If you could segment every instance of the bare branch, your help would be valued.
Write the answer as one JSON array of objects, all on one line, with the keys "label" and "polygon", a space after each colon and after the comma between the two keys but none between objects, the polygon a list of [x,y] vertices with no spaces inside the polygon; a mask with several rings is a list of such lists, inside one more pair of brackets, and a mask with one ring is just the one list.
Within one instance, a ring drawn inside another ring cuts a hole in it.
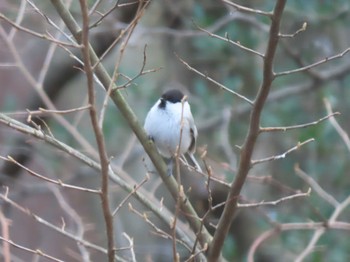
[{"label": "bare branch", "polygon": [[272,16],[268,42],[264,58],[263,73],[263,79],[255,100],[251,113],[248,132],[242,147],[236,177],[230,189],[223,212],[220,219],[212,241],[209,248],[208,257],[209,261],[218,261],[225,238],[228,232],[237,209],[237,204],[238,198],[251,166],[251,158],[259,132],[260,119],[261,113],[269,93],[272,82],[274,78],[273,73],[273,63],[279,39],[278,35],[283,11],[287,0],[281,0],[276,2]]},{"label": "bare branch", "polygon": [[267,12],[256,9],[254,9],[242,6],[227,0],[220,0],[230,6],[234,7],[237,10],[241,12],[252,14],[256,14],[266,16],[271,18],[273,17],[273,13],[271,12]]},{"label": "bare branch", "polygon": [[[77,236],[81,238],[84,238],[85,228],[82,219],[76,211],[66,200],[63,196],[60,190],[56,187],[52,185],[51,184],[49,188],[50,188],[55,196],[58,202],[61,207],[62,211],[66,213],[74,222],[76,227],[74,230]],[[78,250],[79,248],[82,257],[82,261],[87,262],[91,260],[89,251],[87,249],[84,245],[78,245]],[[63,223],[62,230],[65,230],[66,225],[62,216]]]},{"label": "bare branch", "polygon": [[323,189],[321,187],[313,178],[308,175],[302,170],[300,169],[299,165],[295,164],[294,169],[297,175],[303,179],[320,197],[330,204],[335,207],[339,205],[339,203],[333,196],[328,193]]},{"label": "bare branch", "polygon": [[8,241],[10,237],[9,230],[10,224],[10,220],[6,218],[3,212],[0,212],[0,213],[1,233],[3,237],[0,238],[4,240],[5,240],[3,244],[2,251],[4,262],[11,262],[11,255],[10,246],[8,242],[6,242],[7,239]]},{"label": "bare branch", "polygon": [[[338,123],[334,117],[332,117],[331,116],[330,121],[332,125],[335,129],[342,139],[348,150],[350,153],[350,140],[348,135],[344,130]],[[336,113],[332,113],[332,110],[330,102],[326,99],[324,99],[324,103],[327,111],[329,114],[333,114],[334,115]]]},{"label": "bare branch", "polygon": [[238,97],[251,105],[253,105],[253,102],[244,96],[232,90],[221,84],[215,80],[210,77],[192,67],[186,62],[176,54],[175,54],[180,61],[191,71],[192,71],[206,79],[212,83],[216,85],[222,89]]},{"label": "bare branch", "polygon": [[[93,66],[94,69],[115,46],[123,37],[127,34],[125,41],[121,44],[120,51],[121,56],[119,56],[119,58],[114,68],[118,68],[124,51],[125,47],[128,42],[132,32],[133,32],[136,26],[143,15],[144,11],[148,5],[149,1],[145,0],[142,0],[138,2],[138,9],[134,18],[126,27],[125,29],[121,30],[118,36],[113,42],[106,50],[95,62]],[[110,81],[109,86],[108,84],[109,87],[114,84],[114,81]],[[115,80],[115,74],[114,72],[111,80]],[[79,31],[76,33],[79,34]],[[105,86],[106,90],[109,90],[106,88]],[[79,26],[78,28],[75,29],[79,29]],[[79,37],[79,35],[76,36]]]},{"label": "bare branch", "polygon": [[302,27],[292,34],[279,34],[280,37],[285,38],[293,38],[300,33],[305,31],[307,27],[307,23],[305,21],[302,26]]},{"label": "bare branch", "polygon": [[16,243],[11,240],[3,238],[4,237],[0,236],[0,239],[5,242],[8,243],[14,247],[19,249],[41,257],[43,257],[52,261],[60,262],[64,262],[64,261],[49,255],[42,251],[43,250],[38,249],[34,250],[23,246]]},{"label": "bare branch", "polygon": [[43,116],[41,115],[60,114],[67,114],[76,112],[83,111],[90,108],[91,106],[89,105],[85,105],[87,106],[83,106],[76,108],[64,110],[55,110],[57,109],[52,110],[39,107],[39,110],[28,110],[28,109],[25,111],[3,112],[3,114],[8,115],[28,115],[28,118],[33,118],[30,116],[34,115],[38,115]]},{"label": "bare branch", "polygon": [[84,69],[87,78],[88,100],[91,106],[89,111],[92,126],[97,144],[99,157],[101,165],[101,192],[100,196],[102,204],[103,215],[104,217],[107,237],[108,249],[108,261],[113,262],[115,257],[114,238],[114,228],[113,217],[111,213],[109,201],[109,163],[103,134],[98,122],[98,117],[96,107],[92,64],[90,56],[89,43],[89,21],[88,8],[86,0],[80,0],[80,3],[83,21],[82,35],[81,37],[82,51],[84,63]]},{"label": "bare branch", "polygon": [[[122,95],[119,90],[115,89],[113,85],[113,90],[111,94],[112,99],[131,128],[140,141],[146,152],[149,156],[154,165],[173,198],[176,199],[178,194],[178,187],[174,178],[167,175],[167,169],[163,159],[159,154],[154,144],[150,142],[146,133],[140,124],[137,117]],[[67,8],[65,6],[60,0],[51,0],[52,3],[61,17],[64,21],[68,28],[76,39],[80,39],[81,35],[81,30],[78,24]],[[96,54],[90,46],[89,49],[92,62],[95,65],[94,70],[99,79],[107,92],[112,80],[106,70],[102,65]],[[200,226],[197,215],[191,203],[187,199],[184,195],[181,204],[181,209],[183,213],[187,215],[186,217],[194,230],[197,231]],[[205,227],[201,232],[200,240],[202,245],[211,241],[211,236]]]},{"label": "bare branch", "polygon": [[[28,82],[34,89],[47,107],[51,109],[55,110],[55,107],[53,103],[47,95],[42,87],[35,79],[30,72],[26,67],[20,55],[14,45],[12,45],[8,38],[6,32],[0,24],[0,35],[2,36],[6,43],[10,52],[14,59],[20,71]],[[71,125],[66,119],[59,115],[53,115],[56,120],[83,146],[85,150],[90,152],[91,154],[96,155],[95,150],[85,138],[78,132],[76,128]]]},{"label": "bare branch", "polygon": [[295,73],[302,72],[318,66],[326,63],[333,60],[341,58],[347,54],[350,50],[350,47],[338,54],[324,59],[306,66],[295,69],[277,73],[275,73],[275,77],[277,77],[285,75],[289,75]]},{"label": "bare branch", "polygon": [[207,29],[202,28],[195,24],[198,29],[206,33],[211,37],[222,40],[223,41],[227,42],[242,49],[243,50],[258,56],[262,58],[264,58],[264,55],[257,51],[247,47],[243,45],[238,41],[234,41],[229,38],[228,34],[225,35],[225,37],[223,37],[206,30]]},{"label": "bare branch", "polygon": [[[0,123],[4,124],[22,133],[33,136],[35,138],[45,141],[46,143],[75,158],[81,162],[99,172],[100,172],[100,164],[83,154],[79,151],[65,144],[58,140],[53,137],[47,135],[43,132],[35,129],[13,119],[12,119],[1,113],[0,114]],[[154,198],[150,195],[146,195],[140,191],[142,188],[134,193],[134,197],[141,203],[150,210],[162,221],[167,225],[172,224],[171,217],[172,212],[171,212]],[[121,187],[124,191],[129,193],[134,191],[134,187],[130,185],[126,182],[119,176],[115,174],[111,167],[109,170],[109,175],[110,179]],[[182,230],[182,227],[176,227],[177,232],[181,237],[181,238],[189,247],[193,242],[189,236],[189,232]],[[118,172],[122,172],[122,171],[118,169]],[[159,206],[162,205],[161,209]]]},{"label": "bare branch", "polygon": [[[103,104],[100,114],[100,123],[99,123],[101,130],[103,123],[104,119],[105,111],[107,107],[107,103],[111,94],[114,88],[115,90],[114,84],[117,80],[119,75],[118,73],[121,62],[124,56],[125,50],[127,45],[128,45],[130,38],[132,34],[143,14],[144,9],[148,5],[142,6],[141,1],[138,6],[138,9],[135,16],[133,20],[130,24],[127,29],[127,31],[122,31],[118,38],[119,38],[126,33],[126,36],[124,40],[121,44],[120,46],[119,55],[114,67],[112,78],[107,90]],[[144,52],[144,58],[142,70],[146,64],[146,47],[145,45]],[[114,40],[114,43],[109,47],[111,48],[116,43]]]},{"label": "bare branch", "polygon": [[254,254],[255,254],[258,247],[264,242],[271,237],[277,234],[278,233],[278,229],[272,229],[268,231],[267,231],[262,234],[256,239],[255,240],[251,246],[248,254],[247,261],[250,262],[254,262]]},{"label": "bare branch", "polygon": [[280,131],[284,132],[288,130],[290,130],[304,128],[316,125],[336,115],[340,115],[339,111],[334,113],[331,113],[328,115],[315,121],[309,123],[297,125],[292,126],[280,127],[262,127],[260,128],[260,132],[273,132]]},{"label": "bare branch", "polygon": [[[111,13],[116,9],[120,7],[131,5],[138,4],[138,1],[131,2],[120,4],[119,5],[119,0],[118,0],[113,7],[109,9],[106,13],[102,14],[100,18],[97,21],[90,25],[90,29],[91,28],[98,26],[102,21],[104,19]],[[90,10],[89,15],[91,15],[95,10],[97,6],[100,3],[96,3],[98,4],[96,5]]]},{"label": "bare branch", "polygon": [[72,233],[70,233],[54,225],[42,218],[38,216],[32,212],[28,209],[21,206],[15,202],[8,198],[8,192],[7,190],[5,194],[0,194],[0,199],[1,199],[12,206],[19,211],[31,217],[37,222],[55,231],[68,238],[73,240],[78,244],[84,245],[88,248],[95,250],[102,253],[107,254],[107,250],[97,245],[93,244],[92,243],[81,238]]},{"label": "bare branch", "polygon": [[282,154],[273,156],[266,158],[257,160],[253,160],[252,159],[251,164],[254,165],[266,162],[282,159],[284,159],[286,156],[287,155],[294,151],[298,150],[300,147],[310,142],[312,142],[316,139],[312,138],[305,141],[300,143],[300,142],[295,146],[291,148]]},{"label": "bare branch", "polygon": [[[24,18],[24,16],[26,9],[27,2],[25,1],[21,1],[21,3],[19,9],[17,13],[16,21],[14,22],[16,25],[20,25]],[[13,27],[10,32],[9,35],[10,42],[11,41],[13,41],[13,39],[17,31],[18,31],[16,27]],[[1,13],[0,15],[2,15]]]},{"label": "bare branch", "polygon": [[76,48],[80,48],[80,46],[75,44],[76,43],[69,43],[60,41],[56,39],[55,39],[49,35],[44,34],[40,34],[36,32],[21,26],[12,21],[5,16],[1,13],[0,14],[0,20],[4,20],[5,21],[18,30],[24,32],[41,39],[46,40],[47,40],[61,46],[72,47]]},{"label": "bare branch", "polygon": [[[128,204],[129,210],[141,218],[155,231],[156,235],[157,235],[165,239],[172,240],[173,238],[173,236],[160,228],[154,223],[151,221],[146,213],[141,213],[137,210],[133,208],[133,207],[130,203]],[[176,238],[176,242],[182,244],[186,249],[190,251],[191,250],[189,246],[185,242],[180,239],[182,238]]]},{"label": "bare branch", "polygon": [[147,173],[146,176],[139,184],[134,187],[133,191],[129,192],[128,194],[120,203],[115,209],[112,214],[112,216],[115,216],[118,211],[125,203],[130,197],[136,193],[138,189],[142,187],[149,179],[149,175]]},{"label": "bare branch", "polygon": [[133,238],[132,238],[129,236],[124,232],[123,231],[123,236],[128,240],[130,247],[131,258],[128,259],[131,259],[132,262],[136,262],[137,261],[136,258],[134,250],[134,243]]},{"label": "bare branch", "polygon": [[285,202],[285,201],[301,197],[309,197],[311,192],[311,188],[309,188],[307,192],[303,193],[303,192],[283,197],[274,201],[262,201],[258,203],[251,203],[245,204],[237,203],[237,206],[240,208],[254,207],[269,206],[275,206],[281,203],[281,202]]},{"label": "bare branch", "polygon": [[[305,257],[312,252],[313,249],[317,242],[325,232],[325,228],[318,228],[314,233],[314,234],[306,248],[302,251],[294,261],[299,262],[304,261]],[[350,196],[348,196],[342,203],[338,204],[328,222],[328,226],[330,224],[332,227],[332,224],[336,223],[336,220],[341,213],[346,208],[350,205]]]},{"label": "bare branch", "polygon": [[[348,223],[337,221],[327,222],[329,223],[319,222],[315,222],[295,223],[291,223],[277,224],[276,227],[263,233],[254,241],[249,250],[248,255],[247,262],[254,262],[254,256],[258,247],[267,240],[272,237],[283,231],[300,230],[322,230],[326,229],[345,230],[350,231],[350,223]],[[341,207],[341,211],[346,206],[348,206],[350,201],[350,196],[343,203],[345,204]]]},{"label": "bare branch", "polygon": [[17,161],[10,156],[7,156],[7,158],[0,156],[0,159],[2,159],[6,161],[8,161],[15,164],[25,170],[31,175],[47,182],[52,183],[56,185],[58,185],[64,188],[73,189],[81,191],[86,192],[97,194],[100,194],[101,192],[100,190],[96,190],[83,187],[76,186],[64,183],[60,180],[55,180],[41,175],[28,168]]}]

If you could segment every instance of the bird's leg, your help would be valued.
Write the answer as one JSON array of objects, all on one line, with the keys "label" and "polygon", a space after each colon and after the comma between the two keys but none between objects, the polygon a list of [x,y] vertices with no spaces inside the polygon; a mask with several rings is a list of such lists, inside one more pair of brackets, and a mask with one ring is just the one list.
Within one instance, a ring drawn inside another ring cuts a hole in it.
[{"label": "bird's leg", "polygon": [[173,157],[166,159],[167,167],[167,172],[168,176],[171,176],[173,173]]}]

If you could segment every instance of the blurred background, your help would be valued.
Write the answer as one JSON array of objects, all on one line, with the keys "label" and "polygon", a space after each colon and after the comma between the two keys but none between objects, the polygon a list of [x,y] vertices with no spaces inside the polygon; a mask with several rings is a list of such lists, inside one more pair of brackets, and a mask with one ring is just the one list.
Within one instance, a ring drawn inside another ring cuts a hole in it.
[{"label": "blurred background", "polygon": [[[182,89],[188,96],[199,132],[197,159],[207,149],[206,158],[215,176],[230,184],[235,177],[239,149],[247,135],[250,105],[187,68],[181,58],[192,67],[227,87],[253,100],[262,81],[262,59],[227,42],[208,35],[201,28],[260,52],[265,53],[270,22],[265,16],[241,13],[219,1],[150,1],[122,55],[120,41],[107,52],[102,62],[112,75],[117,60],[121,59],[117,84],[122,86],[141,72],[143,64],[149,72],[138,77],[121,91],[142,124],[148,110],[164,90],[174,87]],[[81,56],[76,48],[62,47],[13,27],[6,19],[13,21],[21,17],[20,25],[40,34],[49,34],[62,41],[68,42],[69,33],[49,1],[21,1],[5,0],[0,2],[0,92],[0,112],[26,123],[28,111],[47,107],[50,100],[59,111],[81,107],[87,104],[86,78],[80,65],[71,55]],[[342,202],[350,193],[349,165],[350,153],[344,142],[328,120],[310,127],[283,132],[264,133],[258,139],[253,158],[258,159],[280,154],[310,138],[316,139],[282,159],[258,165],[251,170],[242,193],[242,202],[251,203],[274,200],[308,189],[309,185],[297,175],[294,169],[296,164],[337,201]],[[335,118],[347,134],[350,130],[350,63],[349,54],[340,59],[336,59],[304,72],[278,77],[274,82],[262,115],[261,126],[287,126],[312,122],[327,115],[324,98],[330,102],[333,110],[342,113]],[[350,47],[350,5],[348,0],[288,1],[282,20],[281,34],[294,34],[306,23],[306,30],[294,36],[281,38],[273,68],[277,73],[305,66],[342,52]],[[0,179],[3,186],[9,187],[9,195],[13,200],[54,224],[76,234],[85,231],[85,238],[104,247],[107,243],[99,196],[58,187],[31,176],[21,168],[1,160]],[[228,261],[245,261],[249,247],[259,235],[273,227],[273,223],[326,221],[335,209],[313,191],[310,197],[294,199],[273,207],[245,208],[240,209],[225,243],[224,254]],[[100,175],[68,155],[27,135],[23,135],[4,125],[0,125],[0,152],[3,157],[10,155],[22,164],[44,176],[72,184],[96,189],[100,188]],[[107,106],[103,128],[109,157],[121,177],[133,185],[143,180],[147,171],[153,169],[142,148],[114,104],[110,100]],[[2,213],[10,220],[9,235],[11,240],[28,248],[41,250],[65,261],[82,261],[81,254],[76,243],[42,225],[10,206],[3,204]],[[129,245],[120,232],[125,232],[134,239],[136,258],[140,261],[172,261],[171,241],[157,236],[152,228],[124,205],[115,216],[116,246],[121,247]],[[51,132],[59,140],[96,159],[96,145],[87,109],[67,114],[41,114],[32,118],[35,122]],[[292,261],[309,243],[313,231],[298,230],[281,233],[262,245],[255,257],[257,261],[282,261]],[[130,3],[115,9],[90,31],[91,42],[99,56],[104,53],[135,16],[137,5]],[[349,232],[327,231],[317,243],[314,250],[305,261],[350,261]],[[182,172],[182,181],[198,213],[203,215],[207,210],[208,194],[203,177],[184,168]],[[157,175],[152,173],[150,179],[142,188],[151,195],[164,200],[164,204],[173,212],[174,203]],[[90,18],[92,23],[114,6],[116,1],[88,1],[91,8],[99,2]],[[20,249],[11,248],[13,261],[47,261]],[[266,11],[271,11],[276,1],[234,1],[245,6]],[[213,203],[222,203],[226,198],[228,188],[221,184],[212,183]],[[127,195],[119,186],[111,182],[113,210]],[[67,1],[73,16],[81,22],[79,1]],[[97,103],[101,110],[105,97],[105,91],[96,83]],[[208,222],[217,223],[222,210],[218,209],[210,215]],[[104,254],[91,250],[91,261],[103,261]],[[139,212],[150,212],[131,197],[130,201]],[[350,221],[350,211],[345,209],[338,220]],[[149,213],[154,223],[164,230],[170,230]],[[64,36],[53,25],[60,27],[68,35]],[[188,254],[184,250],[182,254],[184,260]]]}]

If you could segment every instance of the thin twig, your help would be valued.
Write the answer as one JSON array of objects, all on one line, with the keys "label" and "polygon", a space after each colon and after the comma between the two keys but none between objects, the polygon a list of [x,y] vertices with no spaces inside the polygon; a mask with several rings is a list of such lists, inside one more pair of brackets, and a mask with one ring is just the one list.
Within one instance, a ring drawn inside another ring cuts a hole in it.
[{"label": "thin twig", "polygon": [[320,197],[330,204],[335,207],[339,205],[339,203],[332,195],[327,192],[310,176],[302,170],[300,168],[298,164],[297,163],[294,167],[295,173],[307,183]]},{"label": "thin twig", "polygon": [[37,222],[55,231],[68,238],[73,240],[78,244],[84,245],[85,246],[89,248],[102,253],[107,254],[107,250],[104,248],[94,244],[79,237],[72,233],[70,233],[66,231],[61,228],[56,226],[44,219],[38,216],[28,209],[21,206],[12,200],[8,198],[8,188],[6,188],[7,190],[5,194],[0,194],[0,199],[1,199],[12,206],[19,211],[31,217]]},{"label": "thin twig", "polygon": [[[55,29],[63,36],[68,40],[73,43],[75,43],[77,44],[73,37],[64,30],[59,27],[61,26],[58,26],[44,13],[30,0],[25,0],[34,10],[36,12],[41,16],[43,17],[44,21],[45,21],[51,26]],[[67,8],[70,8],[71,2],[72,0],[68,1],[66,1],[65,4],[66,4]],[[64,47],[63,45],[62,47]]]},{"label": "thin twig", "polygon": [[[172,241],[173,237],[172,235],[159,228],[156,224],[151,221],[146,213],[140,213],[138,210],[134,209],[131,203],[128,203],[129,210],[144,220],[147,224],[153,228],[156,234],[157,235],[165,239],[167,239]],[[191,250],[187,243],[186,243],[182,240],[179,237],[178,239],[177,237],[176,242],[182,244],[186,249],[190,251]]]},{"label": "thin twig", "polygon": [[[104,120],[105,112],[110,95],[114,88],[114,84],[117,80],[119,75],[118,74],[119,68],[121,63],[124,56],[125,51],[128,44],[131,36],[135,29],[138,22],[141,18],[142,17],[145,6],[142,9],[142,3],[140,2],[138,6],[135,17],[130,24],[127,31],[122,31],[120,34],[119,38],[126,33],[128,33],[127,34],[123,42],[121,43],[118,58],[115,64],[111,81],[106,92],[102,107],[100,114],[100,118],[99,125],[102,130],[102,128]],[[146,47],[145,45],[144,54],[143,69],[146,63]],[[111,48],[116,42],[114,41],[110,47]]]},{"label": "thin twig", "polygon": [[[81,46],[74,44],[76,43],[69,43],[60,41],[51,37],[50,35],[40,34],[36,32],[21,26],[12,21],[2,14],[0,12],[0,20],[2,19],[18,30],[29,34],[38,38],[52,42],[59,45],[59,46],[63,46],[70,47],[78,48]],[[9,40],[11,39],[9,36]]]},{"label": "thin twig", "polygon": [[[90,27],[90,29],[99,25],[102,21],[104,19],[111,13],[116,9],[120,7],[132,5],[136,4],[140,1],[136,1],[129,3],[129,2],[127,3],[119,4],[119,0],[118,0],[113,7],[109,9],[106,13],[102,14],[100,18],[88,27]],[[91,15],[93,11],[94,12],[97,6],[96,5],[90,10],[89,15]]]},{"label": "thin twig", "polygon": [[[25,1],[21,1],[20,7],[18,8],[16,20],[14,23],[17,25],[20,25],[24,18],[24,16],[26,9],[27,2]],[[10,41],[13,41],[13,39],[18,30],[17,29],[16,27],[12,27],[10,33],[9,32],[9,37]],[[1,13],[0,15],[2,15]]]},{"label": "thin twig", "polygon": [[291,148],[282,154],[278,155],[276,155],[269,157],[261,159],[251,161],[251,165],[261,164],[262,163],[276,160],[283,159],[289,154],[292,152],[297,150],[302,146],[308,143],[315,141],[314,137],[303,142],[297,142],[299,143],[295,146]]},{"label": "thin twig", "polygon": [[128,194],[120,203],[115,209],[112,214],[112,216],[115,216],[118,211],[125,203],[130,197],[136,193],[138,189],[142,187],[149,179],[149,175],[147,173],[145,177],[138,185],[136,185],[133,190],[134,191],[129,192]]},{"label": "thin twig", "polygon": [[311,188],[309,188],[307,192],[303,193],[303,192],[283,197],[274,201],[262,201],[258,203],[249,203],[245,204],[237,203],[237,206],[240,208],[259,207],[262,206],[275,206],[281,203],[281,202],[285,202],[285,201],[301,197],[309,197],[311,192]]},{"label": "thin twig", "polygon": [[60,180],[55,180],[41,175],[28,168],[17,161],[10,156],[7,156],[7,158],[0,156],[0,159],[2,159],[6,161],[8,161],[15,164],[20,167],[26,171],[31,175],[47,182],[52,183],[56,185],[58,185],[64,188],[72,189],[96,194],[100,194],[102,192],[99,190],[91,189],[83,187],[76,186],[64,183]]},{"label": "thin twig", "polygon": [[[98,172],[101,172],[101,168],[100,164],[83,154],[79,151],[60,141],[51,136],[46,135],[44,132],[40,131],[7,116],[1,113],[0,114],[0,123],[8,126],[17,131],[43,141],[57,149],[80,161],[82,163],[90,167]],[[134,197],[167,225],[172,225],[171,217],[172,213],[155,198],[154,195],[149,195],[148,192],[141,192],[143,188],[141,188],[134,193]],[[120,186],[124,191],[129,193],[134,191],[134,187],[125,181],[110,168],[109,171],[109,176],[112,181]],[[182,222],[182,227],[176,227],[177,233],[180,237],[188,246],[192,245],[191,232],[182,230],[184,226]],[[120,174],[124,171],[119,168],[115,167]],[[165,169],[164,171],[166,176],[168,177]],[[202,232],[199,234],[203,234],[203,230]]]},{"label": "thin twig", "polygon": [[271,18],[273,17],[273,13],[272,12],[268,12],[256,9],[254,9],[242,6],[230,1],[226,0],[220,0],[230,6],[234,7],[236,10],[242,12],[252,14],[256,14],[266,16]]},{"label": "thin twig", "polygon": [[304,22],[301,28],[300,28],[292,34],[279,34],[280,37],[285,38],[293,38],[300,33],[305,31],[307,27],[307,23],[305,22]]},{"label": "thin twig", "polygon": [[260,132],[273,132],[280,131],[284,132],[290,130],[304,128],[316,125],[336,115],[340,115],[339,111],[334,113],[331,113],[328,115],[315,121],[309,123],[297,125],[292,126],[280,127],[262,127],[260,128]]},{"label": "thin twig", "polygon": [[[75,223],[74,230],[77,236],[77,237],[84,238],[85,228],[82,219],[76,211],[67,201],[63,196],[60,190],[56,187],[52,185],[48,188],[52,191],[61,207],[62,211],[68,215]],[[82,261],[86,262],[90,262],[91,260],[90,255],[91,257],[90,253],[84,245],[78,245],[78,249],[80,250],[81,256]],[[65,230],[66,225],[63,219],[63,223],[62,230]]]},{"label": "thin twig", "polygon": [[38,256],[43,257],[52,261],[60,262],[64,262],[64,260],[60,260],[60,259],[54,257],[47,254],[41,250],[40,249],[36,249],[36,250],[25,247],[14,242],[12,240],[6,239],[1,236],[0,235],[0,239],[5,242],[13,246],[14,247],[19,249],[30,253]]},{"label": "thin twig", "polygon": [[11,262],[11,255],[10,246],[8,242],[5,240],[9,240],[10,238],[9,230],[11,222],[10,220],[6,218],[3,212],[1,210],[0,215],[1,233],[2,236],[4,236],[0,239],[4,240],[4,242],[2,248],[2,252],[4,260],[4,262]]},{"label": "thin twig", "polygon": [[5,112],[2,112],[3,114],[8,115],[40,115],[59,114],[67,114],[85,110],[90,108],[92,106],[88,105],[85,105],[87,106],[83,106],[76,108],[64,110],[52,110],[39,107],[39,110],[31,110],[27,109],[26,111]]},{"label": "thin twig", "polygon": [[[107,55],[117,44],[124,36],[125,34],[129,34],[126,38],[130,38],[132,32],[138,23],[138,22],[142,16],[149,2],[149,1],[145,0],[142,0],[138,1],[138,9],[134,18],[127,26],[125,29],[120,31],[118,36],[110,45],[101,56],[97,59],[96,60],[93,66],[94,70],[96,66],[101,63],[101,62]],[[123,48],[122,46],[126,44],[129,40],[130,39],[126,39],[121,46],[121,51]],[[108,86],[109,86],[113,85],[114,81],[111,81],[115,78],[112,75],[112,78]],[[106,90],[108,90],[107,87]],[[119,60],[121,59],[120,57]]]},{"label": "thin twig", "polygon": [[225,85],[221,84],[215,80],[203,73],[199,71],[191,66],[185,61],[176,54],[175,54],[176,56],[180,61],[182,63],[191,71],[192,71],[206,79],[217,86],[226,91],[238,97],[251,105],[253,105],[253,102],[249,99],[242,95],[226,87]]},{"label": "thin twig", "polygon": [[[342,139],[349,152],[350,152],[350,140],[348,135],[344,130],[338,123],[334,117],[331,117],[330,120],[330,122],[339,135]],[[330,102],[326,99],[324,99],[324,103],[327,111],[329,114],[335,114],[337,113],[333,113],[332,110]]]},{"label": "thin twig", "polygon": [[347,54],[350,50],[350,47],[340,53],[333,56],[327,57],[321,60],[306,66],[297,68],[298,69],[289,70],[273,74],[276,76],[274,77],[279,77],[285,75],[290,75],[296,73],[302,72],[313,68],[326,63],[333,60],[341,58]]},{"label": "thin twig", "polygon": [[243,50],[258,56],[262,58],[264,58],[264,55],[261,53],[257,51],[247,47],[241,44],[239,41],[235,41],[231,40],[227,32],[225,35],[225,37],[220,36],[209,31],[196,25],[197,28],[201,31],[206,33],[211,37],[227,42],[233,45],[238,47]]},{"label": "thin twig", "polygon": [[123,235],[128,241],[130,246],[130,250],[131,256],[129,259],[133,262],[134,262],[138,261],[136,259],[134,248],[134,242],[133,238],[132,238],[124,232],[123,231]]},{"label": "thin twig", "polygon": [[[323,222],[311,222],[291,223],[277,224],[275,228],[268,230],[263,233],[254,241],[249,250],[248,255],[247,262],[254,262],[254,256],[259,246],[270,238],[282,232],[286,231],[305,230],[316,230],[332,229],[344,231],[345,230],[350,231],[350,223],[343,222],[339,221],[330,221],[326,224]],[[338,209],[341,211],[350,204],[350,196],[341,204],[345,204]]]},{"label": "thin twig", "polygon": [[[294,261],[299,262],[304,261],[305,257],[312,252],[313,249],[316,244],[321,237],[325,232],[325,228],[318,228],[314,233],[306,248],[302,251]],[[331,225],[336,222],[336,220],[341,213],[346,208],[350,205],[350,196],[348,196],[344,201],[337,206],[329,220],[327,224]]]},{"label": "thin twig", "polygon": [[[23,61],[22,58],[15,47],[9,40],[7,36],[6,32],[0,24],[0,34],[5,41],[20,71],[28,82],[34,89],[47,107],[52,110],[55,110],[55,106],[51,100],[45,92],[42,86],[35,79],[29,70],[28,70]],[[92,155],[96,156],[96,151],[91,145],[81,134],[78,130],[74,127],[63,117],[59,115],[53,115],[54,119],[55,119],[79,142],[84,149],[92,154]]]}]

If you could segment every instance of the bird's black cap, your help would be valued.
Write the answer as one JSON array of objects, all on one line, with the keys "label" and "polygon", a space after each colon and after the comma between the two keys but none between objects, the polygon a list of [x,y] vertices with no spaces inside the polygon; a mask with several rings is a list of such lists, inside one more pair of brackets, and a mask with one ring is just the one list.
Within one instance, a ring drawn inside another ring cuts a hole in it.
[{"label": "bird's black cap", "polygon": [[164,92],[161,98],[163,100],[168,101],[172,103],[174,103],[181,102],[184,96],[184,95],[180,90],[176,89],[171,89],[165,92]]}]

